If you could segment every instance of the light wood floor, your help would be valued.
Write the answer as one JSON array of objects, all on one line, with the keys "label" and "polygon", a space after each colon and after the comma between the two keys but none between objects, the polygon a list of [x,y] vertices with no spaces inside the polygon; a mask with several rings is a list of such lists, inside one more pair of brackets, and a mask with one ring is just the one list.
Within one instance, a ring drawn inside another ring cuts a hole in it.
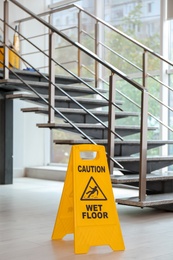
[{"label": "light wood floor", "polygon": [[[113,259],[142,260],[154,259],[159,260],[173,260],[173,213],[147,208],[143,209],[118,205],[117,207],[125,244],[126,250],[122,252],[114,252],[107,246],[91,247],[87,254],[79,255],[74,255],[73,239],[73,235],[66,236],[64,240],[56,241],[51,241],[51,237],[60,198],[63,186],[62,182],[49,181],[43,180],[24,178],[16,178],[13,185],[0,185],[0,260],[55,260],[60,259],[71,260],[75,259],[96,260],[104,259],[109,260]],[[123,189],[118,187],[114,189],[115,197],[130,196],[137,192],[129,189]]]}]

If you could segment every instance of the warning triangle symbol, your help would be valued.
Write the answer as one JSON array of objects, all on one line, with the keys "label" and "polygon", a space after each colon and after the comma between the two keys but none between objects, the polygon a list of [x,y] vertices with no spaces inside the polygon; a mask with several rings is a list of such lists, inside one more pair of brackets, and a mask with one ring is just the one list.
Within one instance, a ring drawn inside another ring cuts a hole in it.
[{"label": "warning triangle symbol", "polygon": [[95,181],[93,177],[91,177],[82,195],[80,200],[86,200],[84,201],[88,200],[86,201],[93,200],[107,200],[107,199],[103,192],[96,181]]}]

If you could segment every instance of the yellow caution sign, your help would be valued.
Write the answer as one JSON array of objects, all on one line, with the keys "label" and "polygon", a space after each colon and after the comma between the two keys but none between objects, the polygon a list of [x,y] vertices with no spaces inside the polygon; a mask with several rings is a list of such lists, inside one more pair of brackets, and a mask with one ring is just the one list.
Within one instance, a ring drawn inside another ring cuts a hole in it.
[{"label": "yellow caution sign", "polygon": [[[72,148],[62,195],[56,219],[52,236],[52,240],[61,239],[67,234],[74,233],[74,250],[76,254],[87,253],[91,245],[92,246],[109,245],[113,250],[123,250],[125,249],[121,230],[117,211],[112,189],[106,155],[104,146],[98,145],[87,144],[85,145],[74,145]],[[84,152],[92,152],[96,156],[93,158],[82,158],[81,154]]]}]

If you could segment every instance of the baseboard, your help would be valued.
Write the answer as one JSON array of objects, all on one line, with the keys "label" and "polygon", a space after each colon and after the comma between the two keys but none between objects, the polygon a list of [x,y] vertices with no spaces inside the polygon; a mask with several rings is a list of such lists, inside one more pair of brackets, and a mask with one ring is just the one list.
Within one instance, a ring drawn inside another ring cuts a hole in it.
[{"label": "baseboard", "polygon": [[14,169],[13,170],[13,177],[16,178],[25,177],[25,170],[22,168],[16,168]]}]

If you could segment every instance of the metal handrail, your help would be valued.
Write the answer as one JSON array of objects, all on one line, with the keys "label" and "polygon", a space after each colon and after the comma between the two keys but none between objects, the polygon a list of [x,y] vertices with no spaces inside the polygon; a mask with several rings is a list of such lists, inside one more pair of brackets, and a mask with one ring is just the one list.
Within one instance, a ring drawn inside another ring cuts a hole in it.
[{"label": "metal handrail", "polygon": [[[99,123],[103,126],[108,130],[112,132],[106,124],[104,123],[96,116],[90,111],[87,109],[71,96],[64,90],[59,87],[58,85],[51,82],[51,84],[66,96],[81,108],[91,116]],[[85,82],[85,84],[96,92],[101,96],[102,95],[99,91],[92,87],[90,85],[83,80],[76,76],[76,78],[83,82],[83,83]],[[28,64],[31,68],[35,69],[31,64],[22,58],[19,54],[12,50],[11,51],[13,52],[24,62]],[[76,75],[74,74],[62,66],[63,65],[59,63],[53,59],[51,60],[56,63],[59,67],[61,67],[68,72],[74,76]],[[50,79],[43,74],[38,70],[35,71],[44,78],[49,82],[50,82]],[[115,132],[113,132],[120,140],[124,140],[123,139],[120,135]],[[36,93],[35,89],[34,92],[32,87],[31,86],[33,92],[36,94]],[[44,52],[45,56],[50,57],[45,53]],[[39,47],[35,46],[32,42],[32,45],[38,48]],[[40,52],[44,53],[43,52],[40,48]],[[72,126],[75,126],[73,125],[75,124],[71,123]],[[40,98],[40,94],[38,92],[38,94]],[[83,133],[84,137],[86,137],[85,133],[84,135]],[[8,48],[9,48],[9,46],[5,46]],[[90,140],[90,138],[86,138],[89,140]],[[50,107],[52,108],[51,104]],[[52,109],[55,111],[57,110]],[[83,131],[79,130],[81,131],[80,133]],[[20,35],[22,36],[21,33]],[[10,25],[9,27],[11,27]]]},{"label": "metal handrail", "polygon": [[151,49],[144,45],[139,42],[126,34],[114,27],[109,24],[103,20],[99,18],[88,12],[81,7],[76,4],[72,4],[77,8],[84,12],[85,13],[89,16],[96,20],[110,29],[115,32],[122,36],[133,43],[140,47],[146,51],[150,53],[163,61],[167,62],[169,65],[173,66],[173,62],[167,59],[166,59],[161,55],[155,52]]},{"label": "metal handrail", "polygon": [[[90,85],[81,78],[76,75],[72,72],[68,70],[55,60],[51,58],[52,61],[58,66],[62,68],[72,76],[76,78],[78,81],[82,83],[89,88],[94,92],[96,93],[94,94],[99,94],[100,96],[101,97],[107,101],[108,103],[109,101],[109,99],[101,93],[95,88]],[[39,51],[39,52],[44,54],[47,58],[50,58],[48,54],[46,53],[32,42],[29,40],[24,36],[20,33],[18,31],[19,36],[21,36],[23,38]],[[120,110],[122,110],[118,105],[113,102],[114,103],[110,103],[119,109]],[[14,28],[8,24],[7,25],[8,27],[14,31]],[[24,62],[26,61],[20,57]],[[18,55],[17,52],[16,55]],[[1,20],[3,21],[2,18]],[[32,66],[31,64],[30,66]]]},{"label": "metal handrail", "polygon": [[[161,120],[152,114],[153,113],[148,112],[148,115],[154,119],[158,122],[163,126],[165,127],[172,132],[173,132],[173,128],[172,128],[167,125]],[[126,99],[129,101],[138,108],[141,109],[141,106],[134,101],[118,90],[115,90],[120,94]],[[173,112],[173,108],[172,108],[169,106],[165,104],[157,98],[150,93],[148,93],[149,96],[154,99],[159,103],[165,107]],[[110,85],[109,84],[106,80],[102,79],[99,80],[102,80],[106,85]],[[172,90],[173,92],[173,89],[171,89]]]},{"label": "metal handrail", "polygon": [[[95,142],[86,134],[77,126],[62,113],[56,108],[49,103],[51,102],[48,101],[31,86],[24,80],[13,70],[11,69],[7,66],[0,60],[0,64],[4,66],[17,78],[30,90],[37,96],[47,105],[52,109],[58,114],[67,122],[74,128],[84,137],[93,144],[96,144],[96,142]],[[78,105],[82,108],[89,114],[97,120],[103,125],[103,122],[100,120],[83,106],[77,101],[74,99],[63,90],[59,87],[53,83],[52,83],[54,86],[65,94]],[[125,168],[124,167],[112,157],[107,153],[106,153],[109,159],[113,162],[121,169]],[[35,71],[48,81],[50,80],[43,74],[37,70]],[[117,134],[112,131],[113,135],[114,134],[122,140],[122,138]],[[25,62],[29,64],[28,65],[32,67],[33,66],[26,61]],[[105,124],[104,125],[108,130],[110,130]],[[7,48],[9,48],[8,45]],[[12,50],[11,50],[12,52],[14,51]],[[20,55],[19,57],[21,58]]]},{"label": "metal handrail", "polygon": [[126,61],[126,62],[134,67],[139,70],[142,71],[142,69],[133,63],[129,61],[129,60],[118,53],[116,52],[112,49],[103,43],[100,42],[101,45],[114,54],[123,60]]},{"label": "metal handrail", "polygon": [[[58,11],[66,10],[71,8],[74,7],[75,7],[86,14],[91,17],[98,22],[104,25],[108,28],[122,36],[136,45],[140,47],[144,50],[150,53],[158,58],[163,61],[167,63],[172,66],[173,66],[173,62],[167,59],[166,59],[161,55],[155,52],[151,49],[134,39],[116,28],[111,25],[103,20],[99,18],[88,12],[84,9],[78,5],[76,4],[69,4],[69,5],[57,8],[56,8],[52,10],[47,11],[40,14],[39,15],[40,17],[46,15],[50,14],[55,13]],[[29,17],[27,18],[16,20],[16,23],[19,23],[33,19],[32,17]],[[17,2],[14,0],[12,0],[13,3]]]},{"label": "metal handrail", "polygon": [[[28,41],[29,40],[37,38],[43,37],[49,34],[47,33],[43,33],[45,34],[41,34],[35,35],[31,37],[27,37]],[[24,39],[20,39],[21,43],[23,40]],[[2,19],[1,20],[2,22]]]},{"label": "metal handrail", "polygon": [[[122,140],[122,138],[118,135],[112,131],[113,130],[108,128],[110,127],[107,127],[101,120],[97,120],[101,123],[100,124],[104,125],[104,127],[105,127],[112,133],[117,136]],[[97,119],[98,118],[94,115],[84,107],[79,103],[78,105],[84,109],[84,110],[88,112],[87,113],[92,115],[93,117]],[[115,163],[121,168],[123,168],[114,158],[110,157],[110,155],[107,156],[109,157],[111,161],[115,161],[113,162]],[[94,90],[95,92],[100,94],[100,96],[104,96],[100,93],[95,89]],[[69,40],[71,44],[72,42],[74,46],[76,44],[70,40]],[[50,26],[47,22],[46,24],[48,28]],[[59,65],[56,61],[53,61],[57,64],[61,67],[60,63]],[[80,78],[75,75],[72,75],[76,78]],[[80,81],[86,84],[81,78]],[[59,34],[61,33],[56,30],[53,31],[55,31]],[[51,104],[48,105],[55,111],[52,107]],[[63,35],[63,39],[64,38],[66,39],[67,37]],[[36,17],[34,17],[38,20],[41,20]],[[50,83],[53,85],[55,85],[52,82]],[[67,94],[68,93],[64,92],[66,95],[67,97]],[[69,96],[70,100],[71,99],[73,98]],[[77,132],[81,133],[81,129],[80,131]],[[44,25],[44,23],[46,22],[42,21]],[[20,7],[21,7],[20,3],[19,6]],[[88,84],[87,85],[91,88]],[[87,135],[82,134],[85,136]],[[53,29],[53,28],[51,25],[52,29]],[[80,49],[82,49],[81,46]],[[72,74],[71,71],[70,74]],[[12,1],[15,2],[17,1]],[[24,9],[26,8],[21,8]],[[51,31],[51,28],[49,28],[50,29]],[[113,104],[112,101],[111,103]],[[90,140],[89,138],[88,140]],[[97,58],[98,60],[98,57]],[[67,121],[68,123],[68,120]]]},{"label": "metal handrail", "polygon": [[63,32],[64,31],[68,30],[77,29],[77,26],[73,26],[69,27],[59,30]]},{"label": "metal handrail", "polygon": [[82,34],[83,33],[93,40],[95,40],[94,36],[91,35],[84,30],[81,30]]},{"label": "metal handrail", "polygon": [[73,63],[77,63],[77,60],[69,60],[71,61],[63,62],[60,64],[63,65]]},{"label": "metal handrail", "polygon": [[[66,10],[70,8],[75,7],[86,14],[91,17],[98,22],[99,22],[115,32],[119,34],[133,43],[142,48],[146,51],[150,53],[163,61],[167,62],[169,65],[173,66],[173,62],[170,61],[166,59],[162,56],[154,52],[154,51],[147,47],[142,44],[136,40],[123,33],[114,27],[107,23],[103,20],[99,18],[88,12],[78,5],[76,4],[70,4],[66,6],[62,6],[46,12],[41,13],[40,16],[42,16],[54,13],[58,11]],[[131,62],[127,59],[118,53],[113,50],[103,43],[102,42],[98,42],[107,49],[115,54],[119,57],[124,60],[129,64],[137,69],[142,72],[142,69],[138,66]],[[173,89],[171,88],[166,84],[160,80],[155,78],[151,74],[147,72],[147,74],[146,75],[153,79],[153,80],[166,87],[171,91],[173,91]],[[28,18],[26,18],[15,21],[20,23],[22,22],[27,20],[25,19],[32,19],[32,17]],[[119,92],[124,98],[128,99],[128,97],[122,93],[120,92]],[[93,39],[94,39],[94,37],[89,35],[88,33],[83,30],[81,31],[85,33],[88,35]],[[93,74],[90,69],[88,69],[93,75],[95,75],[93,71]],[[86,66],[83,65],[81,66],[86,68],[87,70]],[[58,47],[58,49],[60,48],[62,47]],[[160,101],[159,101],[160,103],[162,102]]]},{"label": "metal handrail", "polygon": [[144,90],[144,87],[139,84],[131,79],[127,77],[127,75],[123,73],[107,62],[101,59],[94,53],[90,51],[79,43],[72,40],[67,36],[59,30],[57,29],[49,23],[44,20],[38,16],[37,16],[27,8],[26,8],[21,4],[15,0],[8,0],[13,3],[20,8],[33,17],[42,24],[46,26],[48,28],[53,32],[58,34],[59,35],[64,39],[85,53],[93,59],[98,62],[113,73],[114,74],[118,75],[120,77],[125,80],[138,89],[142,91]]},{"label": "metal handrail", "polygon": [[83,68],[89,72],[93,75],[95,75],[95,73],[86,66],[83,64],[81,64],[82,69]]},{"label": "metal handrail", "polygon": [[70,43],[69,45],[65,45],[57,47],[55,47],[55,49],[59,49],[68,48],[72,46]]}]

